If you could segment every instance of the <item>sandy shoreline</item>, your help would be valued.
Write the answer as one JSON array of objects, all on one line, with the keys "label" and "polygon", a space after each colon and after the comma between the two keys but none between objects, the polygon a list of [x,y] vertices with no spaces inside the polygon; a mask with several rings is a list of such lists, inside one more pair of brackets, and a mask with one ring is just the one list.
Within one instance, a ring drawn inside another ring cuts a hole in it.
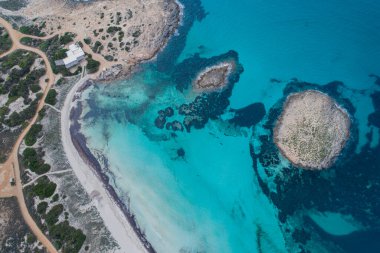
[{"label": "sandy shoreline", "polygon": [[75,96],[78,95],[77,90],[88,81],[88,78],[82,78],[79,82],[75,84],[67,96],[61,113],[61,123],[62,143],[69,162],[80,182],[90,196],[110,232],[120,246],[120,251],[116,252],[129,252],[133,253],[146,252],[153,252],[147,250],[146,247],[136,233],[135,230],[121,210],[115,199],[110,194],[108,190],[109,186],[105,185],[96,174],[94,170],[81,156],[74,144],[71,137],[70,128],[71,123],[70,116],[72,107],[76,104],[72,102]]},{"label": "sandy shoreline", "polygon": [[[62,142],[67,158],[77,177],[80,182],[90,196],[101,216],[105,224],[121,248],[117,252],[140,253],[140,252],[155,253],[155,250],[145,237],[138,225],[133,214],[129,211],[129,207],[118,196],[114,188],[108,183],[109,179],[102,170],[100,165],[87,146],[85,137],[79,132],[80,126],[77,120],[82,110],[81,105],[76,98],[81,96],[82,91],[88,87],[91,83],[90,77],[86,76],[80,80],[72,87],[65,100],[61,113],[61,133]],[[184,6],[178,1],[174,0],[179,9],[179,14],[177,17],[177,27],[171,31],[171,35],[166,38],[163,43],[149,58],[140,60],[139,63],[134,63],[135,66],[144,62],[154,59],[165,47],[172,36],[177,33],[178,28],[181,24],[183,17],[183,10]],[[127,76],[129,73],[123,73],[123,77]],[[132,68],[129,69],[130,73]]]}]

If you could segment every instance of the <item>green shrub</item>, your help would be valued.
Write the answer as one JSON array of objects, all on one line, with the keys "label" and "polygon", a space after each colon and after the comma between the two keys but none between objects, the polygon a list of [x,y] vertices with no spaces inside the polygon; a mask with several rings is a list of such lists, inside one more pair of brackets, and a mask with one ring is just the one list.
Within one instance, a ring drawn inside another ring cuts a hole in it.
[{"label": "green shrub", "polygon": [[47,41],[42,42],[39,46],[40,49],[45,52],[47,51],[51,43],[51,41],[49,40],[45,40]]},{"label": "green shrub", "polygon": [[94,73],[98,71],[99,70],[100,62],[93,59],[92,58],[90,55],[87,59],[87,63],[86,68],[89,74]]},{"label": "green shrub", "polygon": [[29,233],[27,235],[27,242],[29,245],[34,244],[37,240],[37,238],[33,235],[35,234]]},{"label": "green shrub", "polygon": [[32,188],[31,192],[34,196],[38,196],[41,199],[43,199],[51,197],[54,193],[56,189],[57,185],[53,182],[50,181],[47,176],[43,176],[43,177],[37,180],[37,184],[35,184]]},{"label": "green shrub", "polygon": [[33,42],[33,39],[29,37],[24,37],[20,39],[21,44],[22,44],[26,45],[31,46]]},{"label": "green shrub", "polygon": [[115,58],[111,55],[106,55],[104,58],[108,61],[113,61],[114,59]]},{"label": "green shrub", "polygon": [[4,28],[1,27],[0,30],[0,54],[5,52],[9,50],[12,46],[12,42],[7,32],[4,31]]},{"label": "green shrub", "polygon": [[88,38],[84,38],[84,41],[87,45],[91,44],[91,38],[87,37]]},{"label": "green shrub", "polygon": [[118,39],[120,43],[123,39],[124,37],[124,32],[122,31],[120,31],[118,35]]},{"label": "green shrub", "polygon": [[42,37],[46,35],[42,30],[45,26],[45,23],[43,23],[38,26],[38,25],[21,26],[19,29],[20,32],[25,34],[38,36]]},{"label": "green shrub", "polygon": [[36,94],[36,98],[39,100],[43,97],[43,93],[41,92],[39,92]]},{"label": "green shrub", "polygon": [[64,209],[62,204],[58,204],[58,205],[53,206],[46,215],[45,218],[45,220],[49,227],[50,226],[51,226],[58,222],[59,218],[59,217],[63,212]]},{"label": "green shrub", "polygon": [[58,249],[62,249],[62,253],[75,253],[79,252],[84,243],[86,239],[86,237],[80,229],[75,229],[74,227],[70,226],[68,221],[65,221],[52,226],[50,227],[49,234],[50,236],[53,240],[55,245]]},{"label": "green shrub", "polygon": [[54,89],[50,89],[45,99],[45,103],[52,105],[55,105],[57,101],[56,97],[57,95],[57,91]]},{"label": "green shrub", "polygon": [[43,214],[45,214],[48,206],[48,203],[44,201],[42,202],[40,202],[37,206],[37,212],[42,215]]},{"label": "green shrub", "polygon": [[51,203],[55,202],[59,200],[59,195],[57,192],[52,198],[52,199]]},{"label": "green shrub", "polygon": [[121,30],[121,27],[113,26],[111,26],[107,28],[107,33],[114,33]]},{"label": "green shrub", "polygon": [[56,83],[57,87],[58,86],[62,85],[65,81],[65,79],[61,77]]},{"label": "green shrub", "polygon": [[76,36],[72,33],[66,32],[65,34],[60,37],[60,43],[61,45],[65,45],[71,42],[73,42],[73,38]]},{"label": "green shrub", "polygon": [[93,47],[92,46],[92,51],[95,53],[100,53],[102,51],[103,47],[100,41],[96,41]]},{"label": "green shrub", "polygon": [[54,55],[53,58],[54,62],[56,60],[60,60],[66,58],[67,54],[66,56],[67,49],[63,48],[62,48],[58,50],[56,50]]},{"label": "green shrub", "polygon": [[35,149],[27,147],[23,152],[23,162],[25,166],[29,168],[32,172],[39,174],[39,175],[47,173],[50,169],[51,168],[49,164],[44,163],[44,160],[40,157]]},{"label": "green shrub", "polygon": [[23,123],[23,121],[19,113],[15,112],[11,112],[13,113],[9,116],[9,118],[6,122],[7,125],[11,127],[14,127],[19,125]]},{"label": "green shrub", "polygon": [[3,118],[8,114],[10,110],[9,109],[7,106],[3,106],[1,107],[0,108],[0,121],[3,121]]},{"label": "green shrub", "polygon": [[41,89],[40,85],[36,84],[32,84],[30,87],[30,90],[34,93],[35,93],[41,90]]},{"label": "green shrub", "polygon": [[35,99],[37,100],[32,101],[29,106],[19,113],[15,112],[12,113],[9,117],[9,119],[5,120],[5,124],[11,127],[19,126],[20,125],[26,123],[26,121],[32,118],[36,112],[38,104],[38,99]]},{"label": "green shrub", "polygon": [[34,124],[30,129],[28,133],[26,134],[25,139],[25,143],[27,146],[31,146],[35,144],[37,140],[37,135],[40,133],[42,129],[42,125],[38,124]]},{"label": "green shrub", "polygon": [[45,115],[46,111],[45,107],[44,109],[43,107],[38,113],[38,120],[36,121],[39,121],[43,119]]}]

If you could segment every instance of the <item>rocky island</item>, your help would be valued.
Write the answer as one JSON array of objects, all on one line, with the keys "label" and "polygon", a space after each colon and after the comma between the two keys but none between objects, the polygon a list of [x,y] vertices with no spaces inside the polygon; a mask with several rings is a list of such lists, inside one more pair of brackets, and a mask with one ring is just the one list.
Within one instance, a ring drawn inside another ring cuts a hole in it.
[{"label": "rocky island", "polygon": [[284,104],[283,111],[277,122],[274,131],[274,141],[281,152],[290,162],[297,166],[304,168],[317,170],[329,168],[333,163],[342,150],[350,134],[350,118],[346,111],[337,105],[336,101],[327,95],[321,92],[313,90],[308,90],[296,93],[289,96]]},{"label": "rocky island", "polygon": [[198,75],[194,82],[193,86],[195,90],[202,91],[213,91],[218,89],[222,89],[228,82],[228,77],[235,67],[235,65],[233,61],[227,61],[207,68],[200,73]]}]

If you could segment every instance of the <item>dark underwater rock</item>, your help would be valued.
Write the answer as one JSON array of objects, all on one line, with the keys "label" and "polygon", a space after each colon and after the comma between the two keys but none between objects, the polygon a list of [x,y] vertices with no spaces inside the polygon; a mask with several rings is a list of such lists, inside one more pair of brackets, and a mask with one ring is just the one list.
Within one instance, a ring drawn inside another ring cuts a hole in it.
[{"label": "dark underwater rock", "polygon": [[380,128],[380,110],[379,110],[375,112],[370,114],[368,117],[368,120],[369,124],[374,126],[378,128]]},{"label": "dark underwater rock", "polygon": [[168,117],[172,117],[174,115],[174,111],[173,108],[169,107],[168,107],[163,111],[165,112],[165,116]]},{"label": "dark underwater rock", "polygon": [[371,95],[372,102],[375,109],[376,110],[380,110],[380,91],[377,91],[372,94]]},{"label": "dark underwater rock", "polygon": [[171,127],[172,125],[172,130],[175,131],[183,131],[184,129],[183,125],[178,121],[176,120],[172,122]]},{"label": "dark underwater rock", "polygon": [[184,157],[185,156],[185,152],[183,148],[179,148],[177,151],[178,158],[179,157]]},{"label": "dark underwater rock", "polygon": [[371,113],[368,117],[368,123],[378,128],[380,128],[380,92],[378,91],[377,91],[372,94],[371,95],[373,105],[375,109],[375,112]]},{"label": "dark underwater rock", "polygon": [[162,116],[158,116],[155,120],[155,122],[154,122],[156,127],[160,129],[163,129],[165,127],[166,119],[166,118]]},{"label": "dark underwater rock", "polygon": [[380,86],[380,76],[373,74],[369,75],[369,77],[371,77],[375,79],[375,83],[374,81],[375,84]]},{"label": "dark underwater rock", "polygon": [[166,130],[180,131],[184,131],[184,127],[183,127],[182,123],[177,120],[172,121],[174,122],[167,122],[166,125]]},{"label": "dark underwater rock", "polygon": [[230,110],[234,112],[235,112],[235,116],[229,121],[232,123],[238,126],[245,127],[250,127],[256,124],[262,120],[266,113],[265,109],[264,104],[260,103],[253,103],[243,108],[235,110]]}]

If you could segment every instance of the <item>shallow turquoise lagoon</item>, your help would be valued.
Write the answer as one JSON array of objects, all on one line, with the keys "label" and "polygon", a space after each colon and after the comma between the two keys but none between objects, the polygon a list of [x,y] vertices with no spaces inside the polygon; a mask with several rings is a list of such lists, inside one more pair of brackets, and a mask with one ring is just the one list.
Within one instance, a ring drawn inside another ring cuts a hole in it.
[{"label": "shallow turquoise lagoon", "polygon": [[[172,40],[162,54],[172,54],[172,61],[177,64],[193,57],[196,52],[203,58],[218,56],[232,50],[236,51],[244,71],[233,88],[229,107],[219,118],[210,120],[201,130],[192,128],[190,132],[173,132],[155,127],[154,122],[158,111],[170,106],[176,110],[172,119],[184,120],[177,110],[181,104],[192,102],[197,95],[189,89],[179,92],[173,73],[178,65],[158,60],[143,65],[141,70],[126,80],[109,85],[97,84],[86,91],[84,96],[85,112],[81,120],[83,133],[87,138],[89,148],[96,154],[104,155],[108,162],[106,171],[121,199],[129,203],[138,223],[155,250],[160,253],[181,252],[224,252],[228,253],[279,252],[296,252],[301,250],[298,237],[291,232],[304,227],[312,234],[307,243],[302,246],[314,252],[345,252],[346,247],[334,245],[339,242],[322,233],[317,234],[312,227],[328,223],[345,224],[338,234],[348,234],[366,227],[354,218],[342,221],[339,212],[346,209],[333,206],[324,211],[335,214],[326,219],[319,205],[298,209],[284,222],[280,216],[286,208],[268,197],[259,181],[268,171],[279,178],[286,178],[289,163],[281,157],[278,165],[265,169],[259,164],[256,172],[253,168],[254,160],[249,146],[260,149],[262,142],[257,136],[270,132],[260,124],[250,127],[235,127],[227,122],[233,115],[229,108],[240,108],[255,102],[263,103],[267,111],[283,97],[283,89],[292,78],[312,83],[323,84],[338,80],[344,83],[338,90],[342,97],[351,101],[357,112],[352,111],[353,121],[358,130],[356,153],[368,142],[368,132],[373,131],[371,147],[378,147],[378,129],[367,124],[367,116],[375,110],[370,95],[377,88],[369,74],[379,74],[380,58],[380,1],[318,1],[240,0],[236,1],[218,0],[202,0],[202,6],[207,14],[202,20],[183,22],[189,32],[184,29]],[[189,17],[200,11],[184,0],[185,17]],[[269,188],[276,192],[279,181],[268,180]],[[306,219],[305,225],[302,217],[309,217],[305,209],[312,213],[317,225]],[[321,178],[335,177],[331,174],[322,174]],[[166,64],[165,71],[161,70],[162,64]],[[287,184],[291,193],[292,184]],[[179,38],[185,39],[184,46]],[[325,225],[325,231],[330,231]]]}]

